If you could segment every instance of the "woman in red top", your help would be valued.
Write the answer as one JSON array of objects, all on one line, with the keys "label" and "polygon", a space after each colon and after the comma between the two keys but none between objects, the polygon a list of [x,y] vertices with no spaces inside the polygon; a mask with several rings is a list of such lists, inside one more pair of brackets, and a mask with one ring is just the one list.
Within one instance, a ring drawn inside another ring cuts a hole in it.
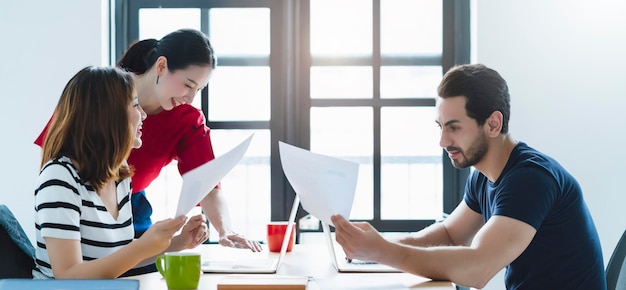
[{"label": "woman in red top", "polygon": [[[117,63],[118,67],[132,72],[140,105],[148,115],[143,124],[142,147],[132,151],[128,161],[135,169],[132,179],[132,196],[133,222],[137,236],[141,236],[152,224],[151,218],[152,210],[144,190],[159,174],[162,168],[173,160],[177,160],[179,172],[183,174],[215,158],[212,147],[209,128],[205,124],[205,118],[200,110],[191,105],[197,92],[206,86],[212,72],[216,65],[216,60],[208,37],[199,31],[190,29],[181,29],[168,34],[159,40],[149,39],[138,41],[131,46]],[[249,249],[256,252],[261,250],[259,243],[236,233],[230,227],[228,211],[219,184],[200,202],[203,212],[219,234],[219,243],[224,246]],[[41,145],[45,133],[45,129],[35,143]]]}]

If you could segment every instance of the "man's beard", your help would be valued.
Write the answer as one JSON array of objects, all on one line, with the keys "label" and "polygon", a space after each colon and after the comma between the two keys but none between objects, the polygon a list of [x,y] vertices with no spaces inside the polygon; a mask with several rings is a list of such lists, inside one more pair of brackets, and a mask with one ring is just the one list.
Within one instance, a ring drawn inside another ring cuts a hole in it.
[{"label": "man's beard", "polygon": [[455,168],[461,169],[473,166],[482,160],[482,159],[486,154],[489,148],[487,137],[483,134],[479,134],[479,136],[470,146],[467,150],[461,150],[461,148],[455,147],[449,147],[449,151],[456,150],[461,152],[462,160],[457,159],[455,160],[451,160],[452,164]]}]

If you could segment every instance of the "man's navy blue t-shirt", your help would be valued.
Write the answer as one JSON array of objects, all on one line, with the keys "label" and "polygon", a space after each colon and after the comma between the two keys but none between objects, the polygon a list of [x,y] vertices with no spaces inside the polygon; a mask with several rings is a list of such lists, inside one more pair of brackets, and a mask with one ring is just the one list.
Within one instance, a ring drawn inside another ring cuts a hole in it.
[{"label": "man's navy blue t-shirt", "polygon": [[585,289],[606,289],[603,258],[598,234],[588,209],[583,199],[581,188],[577,181],[555,160],[520,141],[513,150],[506,165],[497,181],[493,183],[477,170],[467,180],[464,201],[471,209],[481,214],[485,222],[495,215],[509,217],[527,223],[538,231],[525,251],[506,268],[505,281],[506,289]]}]

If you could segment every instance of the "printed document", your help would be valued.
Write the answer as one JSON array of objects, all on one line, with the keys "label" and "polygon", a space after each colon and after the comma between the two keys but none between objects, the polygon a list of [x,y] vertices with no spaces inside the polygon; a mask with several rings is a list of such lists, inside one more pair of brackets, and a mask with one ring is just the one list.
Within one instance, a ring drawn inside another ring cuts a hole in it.
[{"label": "printed document", "polygon": [[279,141],[279,148],[280,158],[284,173],[293,188],[300,199],[302,207],[311,214],[327,224],[333,225],[329,217],[335,214],[340,214],[347,219],[349,219],[357,183],[359,164],[353,162],[311,152]]},{"label": "printed document", "polygon": [[182,187],[175,216],[185,215],[199,203],[219,182],[243,157],[249,145],[254,134],[252,134],[238,145],[226,153],[182,175]]}]

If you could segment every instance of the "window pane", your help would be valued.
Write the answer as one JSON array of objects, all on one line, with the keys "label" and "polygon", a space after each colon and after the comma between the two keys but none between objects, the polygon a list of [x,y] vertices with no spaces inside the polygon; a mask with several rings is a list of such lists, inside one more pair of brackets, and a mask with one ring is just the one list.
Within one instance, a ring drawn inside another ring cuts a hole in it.
[{"label": "window pane", "polygon": [[310,90],[311,98],[329,99],[334,98],[372,98],[372,67],[311,67],[310,74],[311,81]]},{"label": "window pane", "polygon": [[381,0],[381,54],[389,55],[442,54],[442,0],[426,0],[422,1],[408,0]]},{"label": "window pane", "polygon": [[381,219],[429,219],[440,218],[443,211],[442,184],[442,150],[438,144],[439,138],[439,130],[435,122],[435,108],[430,107],[381,108],[381,155],[382,159],[381,176]]},{"label": "window pane", "polygon": [[334,108],[311,108],[311,151],[316,153],[323,154],[356,162],[360,164],[358,180],[355,197],[351,214],[352,219],[373,219],[373,173],[372,169],[373,159],[373,149],[372,145],[373,135],[373,116],[371,108],[353,107],[346,107]]},{"label": "window pane", "polygon": [[151,217],[153,222],[174,217],[182,185],[182,178],[177,168],[177,162],[174,161],[162,168],[160,174],[145,190],[147,197],[153,209],[153,213]]},{"label": "window pane", "polygon": [[209,86],[209,93],[208,116],[210,121],[266,121],[270,119],[270,67],[220,67],[218,66],[212,74]]},{"label": "window pane", "polygon": [[168,8],[143,8],[139,10],[139,38],[142,39],[152,38],[159,39],[173,31],[184,28],[190,28],[200,30],[200,9],[194,8],[176,8],[172,9]]},{"label": "window pane", "polygon": [[310,49],[312,55],[335,56],[345,56],[368,55],[372,54],[372,0],[315,0],[310,2],[310,19],[311,25],[310,30]]},{"label": "window pane", "polygon": [[267,8],[212,8],[209,12],[209,34],[217,56],[233,55],[264,56],[269,56],[270,52],[270,10]]},{"label": "window pane", "polygon": [[381,93],[381,98],[434,98],[437,94],[437,87],[441,79],[442,68],[439,66],[392,66],[394,67],[385,66],[381,68],[381,83],[380,87]]},{"label": "window pane", "polygon": [[[228,205],[233,230],[255,240],[266,240],[266,223],[270,221],[271,204],[270,159],[270,130],[211,130],[211,137],[214,147],[215,156],[220,156],[237,145],[251,134],[255,133],[252,141],[242,160],[225,176],[221,182],[222,189]],[[210,235],[212,241],[218,241],[218,235],[213,231]]]}]

